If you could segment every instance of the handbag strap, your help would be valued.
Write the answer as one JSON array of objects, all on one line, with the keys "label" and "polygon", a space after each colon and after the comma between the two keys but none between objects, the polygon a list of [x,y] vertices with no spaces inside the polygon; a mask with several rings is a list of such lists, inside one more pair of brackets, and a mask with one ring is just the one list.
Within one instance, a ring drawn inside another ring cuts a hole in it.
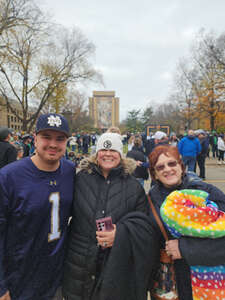
[{"label": "handbag strap", "polygon": [[170,240],[169,239],[164,226],[156,210],[154,205],[153,204],[152,199],[151,201],[150,195],[147,195],[149,203],[151,208],[156,221],[166,241]]}]

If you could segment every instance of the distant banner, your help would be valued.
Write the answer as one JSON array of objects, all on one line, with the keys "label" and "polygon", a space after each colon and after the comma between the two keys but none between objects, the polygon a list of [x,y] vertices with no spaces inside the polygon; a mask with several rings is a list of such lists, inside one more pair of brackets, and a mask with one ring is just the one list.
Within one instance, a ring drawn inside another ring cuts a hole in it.
[{"label": "distant banner", "polygon": [[168,125],[148,125],[146,128],[146,132],[147,136],[151,136],[152,135],[157,131],[162,131],[166,133],[168,136],[170,133],[170,126]]}]

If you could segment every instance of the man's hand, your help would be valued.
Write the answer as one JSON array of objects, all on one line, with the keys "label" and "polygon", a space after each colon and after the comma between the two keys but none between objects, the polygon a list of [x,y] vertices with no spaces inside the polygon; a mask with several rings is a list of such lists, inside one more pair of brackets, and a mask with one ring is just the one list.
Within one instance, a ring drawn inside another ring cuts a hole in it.
[{"label": "man's hand", "polygon": [[4,295],[0,297],[0,300],[11,300],[11,298],[8,290]]},{"label": "man's hand", "polygon": [[165,248],[168,255],[170,255],[174,260],[176,259],[180,259],[182,258],[179,248],[178,239],[174,239],[176,240],[172,240],[166,241],[166,248]]},{"label": "man's hand", "polygon": [[96,231],[96,237],[99,245],[103,248],[109,248],[113,246],[114,241],[116,233],[116,226],[117,225],[113,224],[114,229],[111,231]]}]

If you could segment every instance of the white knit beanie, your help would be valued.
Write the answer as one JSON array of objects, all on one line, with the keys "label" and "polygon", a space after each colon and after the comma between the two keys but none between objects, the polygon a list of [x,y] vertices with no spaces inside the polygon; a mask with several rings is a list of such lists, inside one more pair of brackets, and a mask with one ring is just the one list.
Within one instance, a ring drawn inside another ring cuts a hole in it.
[{"label": "white knit beanie", "polygon": [[114,150],[120,153],[121,157],[123,153],[123,146],[120,135],[116,133],[103,133],[99,138],[97,142],[96,151],[97,152],[100,150],[104,149],[105,150]]}]

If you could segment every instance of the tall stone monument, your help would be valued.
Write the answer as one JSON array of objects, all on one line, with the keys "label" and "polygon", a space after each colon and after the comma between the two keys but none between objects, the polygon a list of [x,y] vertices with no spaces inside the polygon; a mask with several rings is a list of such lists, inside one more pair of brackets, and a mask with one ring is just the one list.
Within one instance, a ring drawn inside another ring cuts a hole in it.
[{"label": "tall stone monument", "polygon": [[119,124],[119,98],[115,96],[115,91],[93,91],[93,96],[89,98],[89,112],[90,116],[94,121],[94,127],[104,129],[110,128],[108,127],[112,126],[118,126]]}]

